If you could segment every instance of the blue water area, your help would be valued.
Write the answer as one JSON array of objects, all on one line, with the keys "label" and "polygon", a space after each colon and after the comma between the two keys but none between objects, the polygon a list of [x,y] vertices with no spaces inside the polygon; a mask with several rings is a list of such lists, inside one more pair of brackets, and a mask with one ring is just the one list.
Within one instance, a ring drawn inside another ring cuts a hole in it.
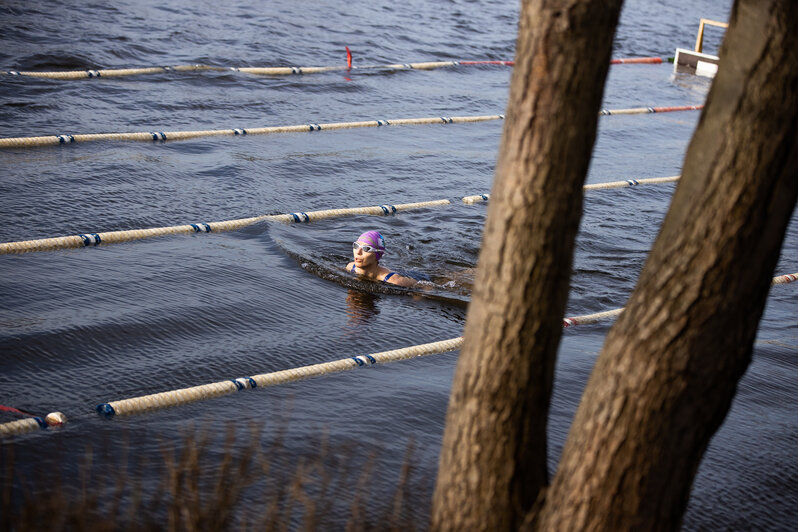
[{"label": "blue water area", "polygon": [[[290,225],[259,223],[234,232],[171,236],[102,247],[0,256],[0,404],[40,413],[63,411],[72,421],[60,433],[35,433],[15,438],[17,469],[28,475],[49,469],[56,447],[76,461],[90,443],[122,447],[135,434],[137,455],[159,461],[159,441],[175,439],[189,426],[260,423],[264,440],[280,429],[291,455],[312,452],[320,434],[362,450],[380,449],[371,495],[388,497],[411,439],[422,491],[432,488],[456,352],[359,370],[110,421],[92,412],[98,403],[367,354],[461,336],[487,205],[465,205],[460,197],[490,192],[503,123],[491,121],[153,142],[98,142],[0,151],[0,242],[216,221],[268,214],[448,199],[451,205],[382,217],[365,215]],[[0,70],[56,70],[121,68],[202,63],[227,67],[342,65],[349,45],[356,65],[455,60],[510,60],[514,55],[518,8],[517,2],[293,2],[108,2],[9,1],[1,5]],[[232,71],[174,73],[68,81],[0,76],[0,137],[88,133],[222,129],[436,116],[491,115],[505,113],[511,69],[498,66],[465,66],[426,71],[380,69],[265,78]],[[750,365],[726,422],[713,439],[698,474],[685,520],[685,529],[790,529],[798,520],[796,432],[798,341],[794,284],[773,287]],[[567,313],[568,317],[622,307],[631,292],[668,207],[674,184],[586,192]],[[588,183],[678,175],[699,112],[601,117]],[[612,56],[672,56],[676,47],[692,48],[700,17],[727,20],[730,2],[629,0],[624,8]],[[601,106],[608,109],[703,104],[711,81],[672,71],[667,64],[612,66]],[[610,323],[568,328],[561,344],[551,416],[551,466],[553,470],[579,398]],[[368,228],[386,235],[388,267],[429,275],[435,285],[430,298],[383,292],[340,271],[351,256],[351,241]],[[798,223],[792,218],[776,273],[798,272]],[[717,50],[723,33],[708,28],[705,49]],[[344,524],[349,513],[346,506],[334,517]],[[0,411],[0,422],[15,418]]]}]

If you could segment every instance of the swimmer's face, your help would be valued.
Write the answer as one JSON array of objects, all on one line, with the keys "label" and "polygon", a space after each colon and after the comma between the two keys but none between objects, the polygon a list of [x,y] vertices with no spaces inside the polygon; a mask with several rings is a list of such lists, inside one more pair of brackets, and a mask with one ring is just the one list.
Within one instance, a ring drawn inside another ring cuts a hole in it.
[{"label": "swimmer's face", "polygon": [[[378,262],[376,252],[373,251],[369,252],[365,251],[363,247],[357,245],[353,247],[353,254],[355,265],[360,268],[367,267]],[[361,244],[369,249],[371,248],[370,243],[357,241],[356,244]]]}]

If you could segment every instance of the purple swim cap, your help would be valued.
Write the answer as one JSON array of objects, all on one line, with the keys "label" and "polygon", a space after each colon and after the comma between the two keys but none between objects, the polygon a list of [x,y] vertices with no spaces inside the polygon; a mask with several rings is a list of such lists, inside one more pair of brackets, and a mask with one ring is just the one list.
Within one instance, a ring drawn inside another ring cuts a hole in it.
[{"label": "purple swim cap", "polygon": [[371,230],[373,231],[368,231],[360,235],[357,240],[358,242],[362,242],[380,250],[380,251],[375,252],[377,260],[380,260],[385,252],[385,242],[383,236],[377,231]]}]

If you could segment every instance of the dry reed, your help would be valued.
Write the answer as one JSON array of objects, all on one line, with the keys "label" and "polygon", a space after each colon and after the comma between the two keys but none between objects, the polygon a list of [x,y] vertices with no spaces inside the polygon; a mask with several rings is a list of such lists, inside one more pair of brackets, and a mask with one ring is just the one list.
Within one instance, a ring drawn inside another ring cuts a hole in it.
[{"label": "dry reed", "polygon": [[[386,485],[385,471],[376,472],[375,465],[386,451],[377,446],[364,456],[361,443],[332,443],[325,432],[315,442],[315,451],[298,456],[287,446],[285,430],[278,430],[266,444],[262,440],[262,427],[253,424],[243,434],[232,424],[220,435],[205,428],[187,428],[177,439],[159,438],[157,452],[139,454],[129,435],[98,445],[99,453],[88,443],[79,467],[74,471],[14,462],[17,442],[6,442],[0,450],[0,531],[59,530],[96,531],[135,530],[202,532],[228,530],[265,530],[270,531],[343,529],[353,532],[376,530],[413,530],[425,527],[431,486],[414,478],[413,442],[409,443],[399,472],[386,472],[397,479],[372,494],[374,482]],[[63,452],[53,460],[63,464]]]}]

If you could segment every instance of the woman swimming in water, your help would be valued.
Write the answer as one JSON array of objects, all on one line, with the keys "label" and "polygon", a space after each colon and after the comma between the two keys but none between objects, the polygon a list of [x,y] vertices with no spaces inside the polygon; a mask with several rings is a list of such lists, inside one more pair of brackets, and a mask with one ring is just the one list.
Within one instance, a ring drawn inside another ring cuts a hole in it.
[{"label": "woman swimming in water", "polygon": [[354,260],[346,266],[346,270],[365,278],[387,284],[409,287],[415,285],[417,281],[399,274],[379,265],[379,261],[386,251],[384,239],[378,231],[366,231],[353,244],[353,252]]}]

